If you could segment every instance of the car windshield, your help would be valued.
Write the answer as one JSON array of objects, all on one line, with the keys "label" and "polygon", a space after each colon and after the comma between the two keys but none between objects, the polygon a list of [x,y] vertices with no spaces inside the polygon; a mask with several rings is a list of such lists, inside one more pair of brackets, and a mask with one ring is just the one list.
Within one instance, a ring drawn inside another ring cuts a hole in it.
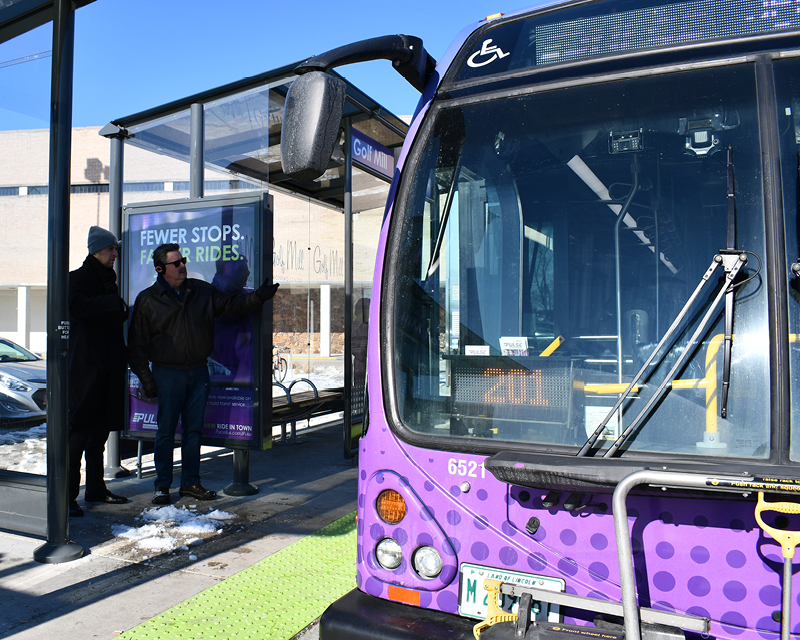
[{"label": "car windshield", "polygon": [[12,342],[5,340],[0,340],[0,363],[7,362],[23,362],[40,360],[37,356],[20,346]]},{"label": "car windshield", "polygon": [[[767,309],[764,273],[764,221],[754,69],[747,63],[723,68],[688,71],[511,96],[491,96],[465,104],[454,102],[436,110],[406,198],[398,202],[403,218],[392,237],[396,248],[392,359],[397,407],[404,426],[420,434],[470,439],[476,447],[483,440],[580,447],[608,415],[608,421],[595,446],[608,447],[652,399],[653,405],[621,449],[763,458],[769,454]],[[736,280],[730,391],[722,418],[724,304],[694,342],[690,338],[722,286],[723,269],[716,270],[669,340],[648,366],[649,357],[721,251],[732,244],[750,258]],[[644,375],[617,412],[610,413],[621,393],[644,366]],[[729,199],[726,181],[735,174],[735,191]]]}]

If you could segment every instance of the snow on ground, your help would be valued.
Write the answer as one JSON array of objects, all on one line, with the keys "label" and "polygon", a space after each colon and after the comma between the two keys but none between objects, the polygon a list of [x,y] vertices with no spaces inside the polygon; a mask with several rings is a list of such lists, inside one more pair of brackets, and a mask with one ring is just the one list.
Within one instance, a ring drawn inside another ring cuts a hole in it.
[{"label": "snow on ground", "polygon": [[[159,554],[186,551],[208,539],[219,535],[225,527],[238,517],[234,514],[218,510],[202,513],[192,504],[189,508],[173,505],[146,509],[135,519],[142,524],[133,527],[121,524],[112,524],[111,531],[115,538],[116,555],[146,561]],[[0,470],[21,471],[42,475],[46,475],[46,424],[31,429],[0,432]],[[190,552],[190,559],[195,560],[196,556]]]},{"label": "snow on ground", "polygon": [[5,431],[0,431],[0,470],[18,471],[41,475],[46,475],[46,425],[42,424],[27,430]]},{"label": "snow on ground", "polygon": [[[112,525],[112,533],[115,537],[118,555],[132,555],[144,561],[159,554],[191,551],[192,547],[221,533],[224,526],[230,525],[237,515],[215,509],[206,514],[198,512],[194,504],[188,508],[171,505],[145,509],[137,519],[143,523],[135,527],[119,524]],[[25,430],[0,430],[0,470],[24,472],[46,476],[46,424]],[[310,380],[318,390],[343,387],[343,372],[335,366],[317,366],[310,374],[303,370],[289,373],[283,384],[286,388],[296,379],[292,392],[308,391],[312,388],[300,379],[304,378]],[[311,421],[308,426],[329,420],[335,416],[325,416]],[[273,395],[284,394],[285,390],[274,384]],[[278,436],[281,430],[277,426],[273,433]],[[295,362],[295,366],[300,369],[304,363]],[[189,559],[197,559],[191,553]]]},{"label": "snow on ground", "polygon": [[[24,430],[0,430],[0,470],[18,471],[42,475],[46,475],[46,424]],[[303,379],[310,380],[318,390],[343,387],[343,373],[340,367],[333,365],[315,367],[311,374],[305,371],[304,363],[298,358],[295,362],[296,371],[290,372],[282,385],[288,389],[292,382],[296,381],[291,390],[292,393],[308,391],[312,388]],[[287,393],[280,387],[273,384],[273,396]],[[323,421],[331,420],[331,416],[326,416]]]},{"label": "snow on ground", "polygon": [[[223,524],[236,518],[236,515],[224,511],[214,510],[206,514],[199,513],[193,504],[188,508],[171,505],[167,506],[145,509],[136,521],[143,521],[142,525],[134,527],[118,524],[112,526],[112,533],[125,547],[134,547],[138,555],[145,559],[157,555],[178,550],[189,551],[191,547],[221,533]],[[192,554],[189,558],[195,561],[196,557]]]},{"label": "snow on ground", "polygon": [[[291,391],[293,393],[313,390],[304,380],[310,380],[318,390],[336,388],[342,388],[344,384],[344,375],[342,366],[331,365],[314,367],[313,371],[307,372],[302,360],[298,358],[294,364],[295,370],[288,372],[286,378],[281,384],[288,389],[294,381]],[[284,394],[284,390],[273,379],[273,397]]]}]

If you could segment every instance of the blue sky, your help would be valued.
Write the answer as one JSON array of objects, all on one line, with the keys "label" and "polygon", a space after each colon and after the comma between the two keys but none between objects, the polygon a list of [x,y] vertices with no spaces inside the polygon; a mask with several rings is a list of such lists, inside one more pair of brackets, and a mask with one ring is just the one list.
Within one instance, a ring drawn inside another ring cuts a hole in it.
[{"label": "blue sky", "polygon": [[[509,12],[524,6],[526,0],[404,0],[394,3],[348,0],[341,2],[277,2],[270,0],[145,0],[98,0],[76,12],[76,39],[73,126],[102,126],[110,121],[252,75],[270,70],[350,42],[381,35],[403,33],[421,37],[430,53],[438,60],[458,33],[468,25],[496,12]],[[47,128],[51,57],[19,61],[52,49],[52,30],[49,25],[0,46],[0,129]],[[391,69],[390,62],[378,61],[343,68],[339,71],[366,93],[398,115],[412,114],[419,94]]]}]

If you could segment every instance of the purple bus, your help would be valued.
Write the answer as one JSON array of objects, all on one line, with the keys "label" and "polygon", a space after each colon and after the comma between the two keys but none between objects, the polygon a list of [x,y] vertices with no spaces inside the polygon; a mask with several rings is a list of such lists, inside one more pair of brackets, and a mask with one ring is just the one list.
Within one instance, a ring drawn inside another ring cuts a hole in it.
[{"label": "purple bus", "polygon": [[491,16],[462,32],[437,65],[415,37],[393,36],[348,45],[305,62],[286,100],[283,158],[285,172],[311,179],[326,169],[338,138],[344,89],[331,67],[384,57],[423,93],[396,169],[379,246],[369,323],[368,412],[358,447],[359,475],[356,589],[330,606],[319,625],[322,640],[563,638],[674,640],[681,638],[784,639],[800,632],[800,605],[792,584],[794,549],[800,538],[800,345],[800,191],[800,4],[757,0],[596,0],[544,4],[511,14]]}]

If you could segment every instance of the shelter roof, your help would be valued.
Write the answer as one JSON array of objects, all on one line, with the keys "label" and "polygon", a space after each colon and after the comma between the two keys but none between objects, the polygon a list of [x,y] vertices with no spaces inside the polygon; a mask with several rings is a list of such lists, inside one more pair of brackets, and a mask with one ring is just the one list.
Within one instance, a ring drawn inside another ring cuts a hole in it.
[{"label": "shelter roof", "polygon": [[[300,63],[294,63],[255,76],[249,77],[128,116],[115,119],[110,123],[128,132],[127,143],[157,153],[188,161],[190,154],[192,104],[204,104],[204,162],[206,167],[265,185],[276,186],[321,201],[338,208],[344,207],[344,149],[337,147],[327,171],[314,182],[299,182],[283,174],[280,158],[280,141],[285,99],[290,86],[296,77],[292,70]],[[408,125],[346,80],[347,98],[343,121],[381,145],[396,152],[402,144],[408,129]],[[353,193],[370,191],[369,182],[382,177],[370,174],[368,167],[354,176]],[[358,209],[364,210],[375,205],[367,199],[361,201]]]}]

